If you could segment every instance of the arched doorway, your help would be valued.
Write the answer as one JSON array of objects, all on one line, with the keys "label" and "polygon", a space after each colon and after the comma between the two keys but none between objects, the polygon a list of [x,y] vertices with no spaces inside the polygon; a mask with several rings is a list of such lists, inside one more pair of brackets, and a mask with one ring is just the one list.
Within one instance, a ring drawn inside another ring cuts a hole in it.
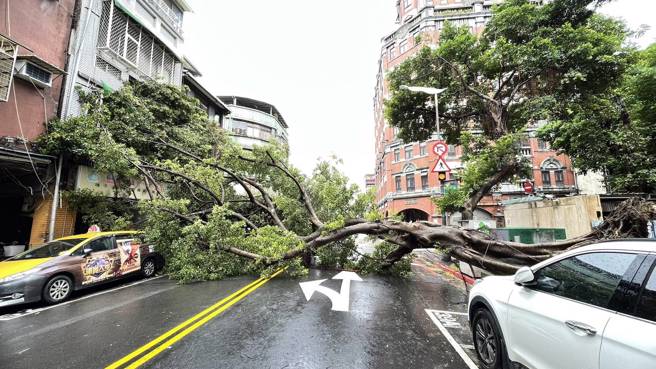
[{"label": "arched doorway", "polygon": [[423,211],[418,209],[411,208],[409,209],[405,209],[398,214],[403,216],[403,221],[409,222],[424,221],[428,221],[429,219],[429,214]]},{"label": "arched doorway", "polygon": [[[481,208],[475,208],[473,215],[473,220],[482,221],[487,221],[495,219],[493,215],[487,211]],[[449,220],[447,224],[457,226],[462,226],[462,215],[460,212],[456,212],[449,215]]]}]

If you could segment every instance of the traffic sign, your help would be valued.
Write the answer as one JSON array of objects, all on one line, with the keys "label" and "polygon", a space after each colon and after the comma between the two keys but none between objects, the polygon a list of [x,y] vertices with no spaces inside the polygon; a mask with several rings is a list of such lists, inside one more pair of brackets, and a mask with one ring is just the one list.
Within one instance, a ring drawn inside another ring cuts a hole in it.
[{"label": "traffic sign", "polygon": [[443,157],[440,157],[434,166],[432,170],[432,172],[437,173],[444,173],[449,172],[452,170],[451,169]]},{"label": "traffic sign", "polygon": [[448,152],[448,145],[446,142],[442,141],[437,141],[433,146],[432,150],[434,154],[440,156],[438,157],[442,157],[445,156]]},{"label": "traffic sign", "polygon": [[524,181],[522,185],[523,188],[525,193],[528,194],[532,194],[534,191],[534,186],[532,182],[530,181]]}]

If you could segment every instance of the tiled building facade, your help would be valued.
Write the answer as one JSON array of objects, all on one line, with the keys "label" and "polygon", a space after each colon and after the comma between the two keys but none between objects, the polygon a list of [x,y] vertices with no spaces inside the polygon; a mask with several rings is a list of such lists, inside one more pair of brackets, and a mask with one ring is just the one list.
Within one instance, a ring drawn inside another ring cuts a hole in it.
[{"label": "tiled building facade", "polygon": [[[482,0],[401,0],[396,3],[398,14],[397,22],[399,26],[395,32],[383,38],[374,101],[375,131],[374,129],[376,155],[375,172],[378,207],[388,216],[400,214],[409,220],[429,220],[439,223],[457,223],[460,214],[441,214],[431,198],[442,194],[446,186],[458,186],[458,181],[455,175],[462,168],[461,157],[463,148],[450,145],[446,160],[452,171],[442,184],[431,170],[439,157],[431,150],[438,138],[435,134],[430,141],[405,143],[397,137],[397,131],[387,123],[384,117],[384,101],[390,97],[385,75],[424,47],[439,44],[440,33],[446,21],[456,25],[469,27],[471,32],[480,34],[492,15],[492,5],[500,1]],[[534,136],[537,125],[528,130],[527,136],[522,143],[522,154],[529,158],[532,166],[532,180],[536,193],[558,196],[578,193],[576,174],[568,157],[555,152],[544,142]],[[501,201],[525,195],[521,183],[502,183],[480,202],[474,219],[502,222]]]},{"label": "tiled building facade", "polygon": [[32,144],[45,130],[47,121],[56,117],[60,113],[68,54],[69,42],[77,4],[76,0],[32,0],[10,1],[0,1],[0,96],[0,205],[0,255],[3,244],[30,245],[44,242],[51,232],[55,237],[69,233],[75,218],[62,216],[51,227],[50,220],[54,211],[56,216],[68,212],[65,207],[53,208],[52,203],[53,184],[56,174],[57,158],[35,153]]}]

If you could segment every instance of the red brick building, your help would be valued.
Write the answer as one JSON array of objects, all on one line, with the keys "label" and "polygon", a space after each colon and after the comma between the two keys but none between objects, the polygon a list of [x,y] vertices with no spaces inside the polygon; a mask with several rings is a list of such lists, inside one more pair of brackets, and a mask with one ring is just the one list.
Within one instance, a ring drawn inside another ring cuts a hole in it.
[{"label": "red brick building", "polygon": [[[2,206],[0,213],[0,243],[17,243],[23,245],[41,243],[47,239],[56,164],[56,158],[33,153],[31,143],[44,132],[46,121],[58,116],[68,57],[68,49],[72,24],[76,10],[76,0],[23,0],[19,1],[1,0],[0,5],[0,200]],[[65,216],[67,207],[57,207],[58,222],[55,226],[55,236],[69,234],[75,220]]]},{"label": "red brick building", "polygon": [[[472,32],[480,34],[491,17],[492,4],[500,1],[482,0],[398,0],[397,5],[399,29],[382,39],[382,47],[374,99],[375,127],[374,133],[376,155],[375,172],[378,206],[388,216],[400,214],[409,220],[430,220],[438,223],[458,221],[459,214],[441,214],[431,198],[440,195],[444,190],[436,174],[430,172],[439,157],[431,151],[437,136],[426,142],[403,143],[397,136],[395,129],[387,124],[383,114],[384,102],[390,95],[385,77],[388,72],[417,53],[420,48],[437,44],[445,21],[461,26],[468,26]],[[551,150],[546,143],[533,136],[538,124],[530,129],[522,145],[522,154],[529,158],[532,164],[532,178],[526,179],[533,181],[537,194],[560,196],[578,193],[575,174],[570,159]],[[482,200],[475,214],[475,219],[502,221],[501,201],[525,195],[520,183],[503,183]],[[461,160],[462,148],[451,145],[445,160],[452,170],[444,184],[457,186],[458,182],[454,175],[462,166]]]}]

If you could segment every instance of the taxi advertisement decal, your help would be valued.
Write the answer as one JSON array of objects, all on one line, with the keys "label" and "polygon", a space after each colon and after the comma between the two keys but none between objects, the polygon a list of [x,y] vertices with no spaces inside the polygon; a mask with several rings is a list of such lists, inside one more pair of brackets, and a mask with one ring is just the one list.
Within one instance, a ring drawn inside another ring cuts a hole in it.
[{"label": "taxi advertisement decal", "polygon": [[120,256],[120,273],[125,274],[136,271],[140,270],[141,261],[140,258],[140,244],[133,241],[136,240],[130,239],[125,240],[117,240],[117,244]]},{"label": "taxi advertisement decal", "polygon": [[91,257],[86,260],[82,267],[82,271],[84,276],[83,285],[99,282],[111,278],[115,276],[119,270],[120,264],[120,260],[115,250],[100,253],[96,253]]}]

